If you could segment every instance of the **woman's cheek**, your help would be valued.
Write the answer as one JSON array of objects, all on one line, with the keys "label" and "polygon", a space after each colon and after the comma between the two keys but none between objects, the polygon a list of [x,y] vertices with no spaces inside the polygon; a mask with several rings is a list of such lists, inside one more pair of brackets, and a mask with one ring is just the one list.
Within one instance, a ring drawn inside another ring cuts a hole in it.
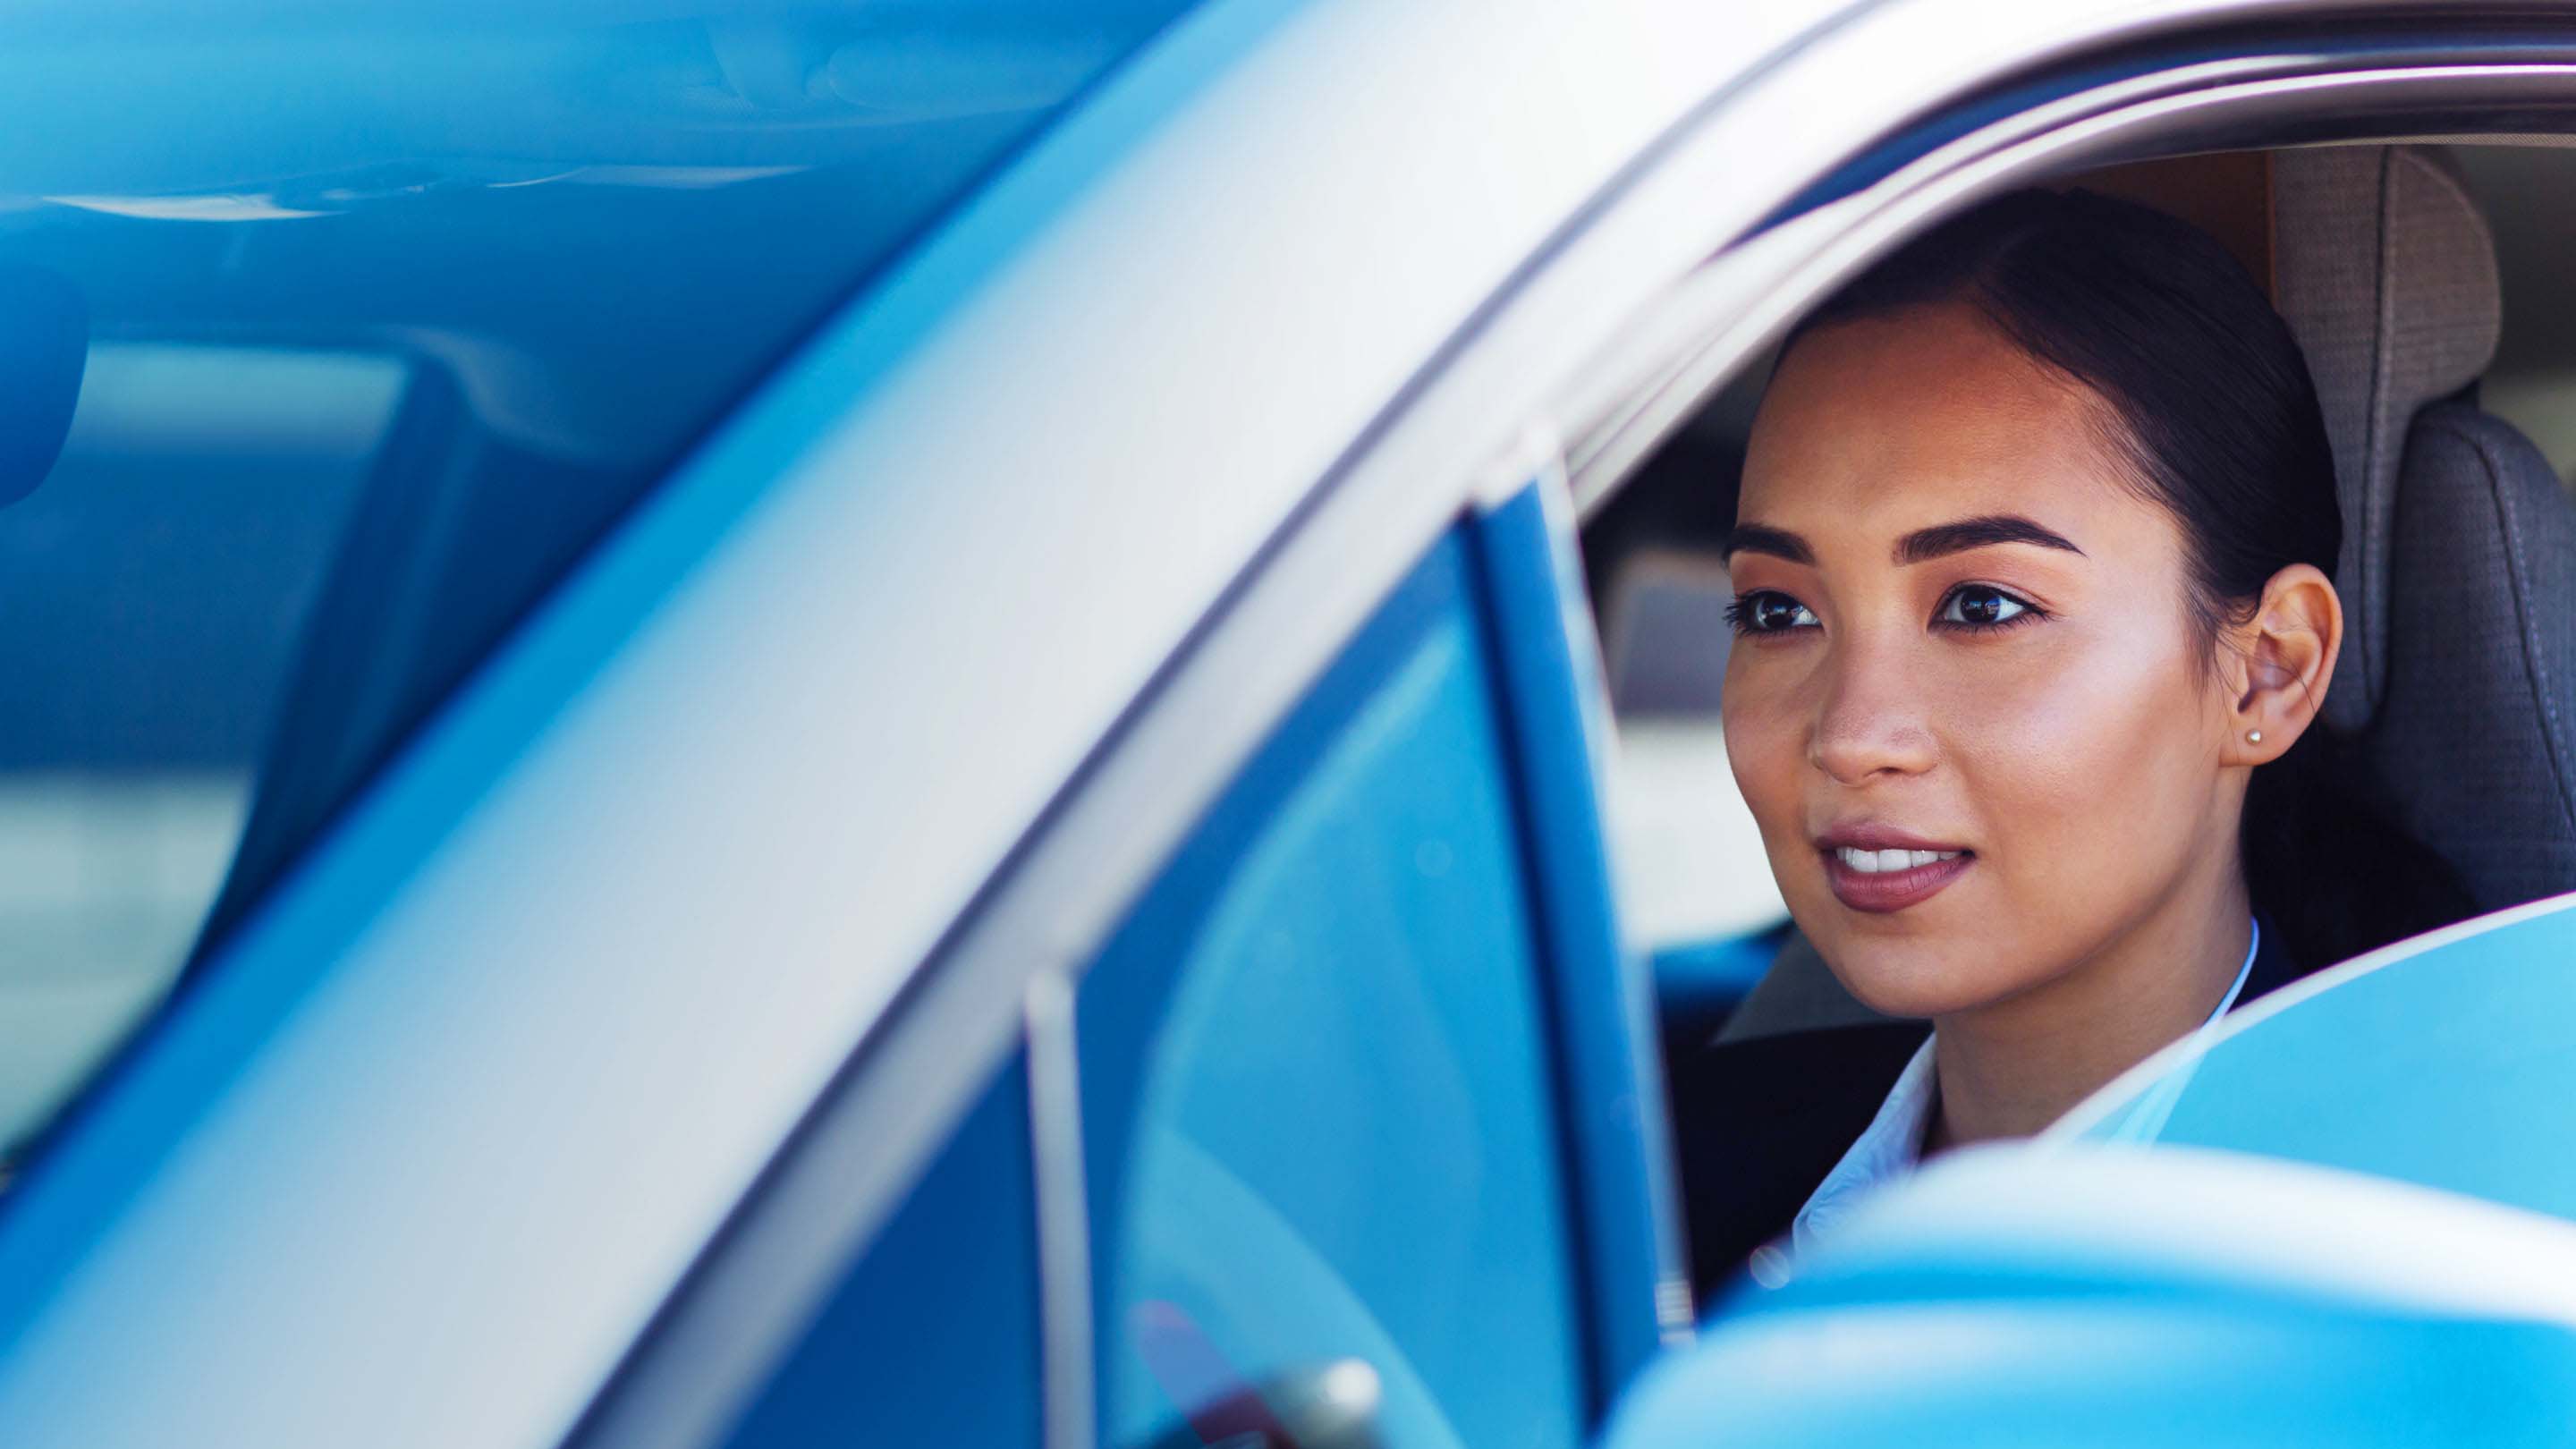
[{"label": "woman's cheek", "polygon": [[1741,645],[1724,681],[1720,713],[1723,738],[1738,787],[1768,843],[1774,843],[1775,832],[1793,827],[1798,813],[1799,766],[1804,753],[1802,728],[1795,701],[1774,672],[1757,667],[1764,661],[1746,661]]},{"label": "woman's cheek", "polygon": [[1995,672],[1950,702],[1953,754],[1974,798],[2006,886],[2036,913],[2033,925],[2080,926],[2057,915],[2121,915],[2169,864],[2158,859],[2171,817],[2193,794],[2174,767],[2188,755],[2174,746],[2197,722],[2178,661],[2162,640],[2069,637],[2065,648],[2033,652],[2012,670]]}]

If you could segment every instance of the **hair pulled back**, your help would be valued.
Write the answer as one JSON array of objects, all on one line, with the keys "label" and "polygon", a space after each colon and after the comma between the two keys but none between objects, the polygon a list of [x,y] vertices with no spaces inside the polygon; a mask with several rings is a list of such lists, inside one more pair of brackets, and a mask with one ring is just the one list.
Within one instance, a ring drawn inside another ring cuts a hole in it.
[{"label": "hair pulled back", "polygon": [[[2023,190],[1999,197],[1942,224],[1860,275],[1805,318],[1790,338],[1822,326],[1934,303],[1968,303],[2036,360],[2083,385],[2109,406],[2111,442],[2127,459],[2130,484],[2177,519],[2185,541],[2192,613],[2213,649],[2224,625],[2249,619],[2269,578],[2295,562],[2335,574],[2343,531],[2332,453],[2310,372],[2288,326],[2237,260],[2204,231],[2149,207],[2084,191]],[[2302,967],[2319,967],[2472,913],[2471,898],[2451,868],[2397,822],[2352,743],[2318,719],[2281,758],[2254,771],[2239,836],[2250,895]]]}]

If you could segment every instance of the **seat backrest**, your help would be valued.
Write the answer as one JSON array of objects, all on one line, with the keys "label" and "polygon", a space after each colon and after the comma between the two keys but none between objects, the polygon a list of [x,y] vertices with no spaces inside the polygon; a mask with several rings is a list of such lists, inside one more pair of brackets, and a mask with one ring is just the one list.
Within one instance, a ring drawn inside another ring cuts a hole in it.
[{"label": "seat backrest", "polygon": [[2576,502],[2542,454],[2510,423],[2481,411],[2467,396],[2494,357],[2501,330],[2501,297],[2493,236],[2469,189],[2439,151],[2401,146],[2312,148],[2281,152],[2274,164],[2279,304],[2306,352],[2333,440],[2347,533],[2336,581],[2348,614],[2347,641],[2325,709],[2328,721],[2357,736],[2404,823],[2454,865],[2483,910],[2576,889],[2576,513]]},{"label": "seat backrest", "polygon": [[[2465,397],[2496,354],[2502,303],[2492,235],[2471,194],[2440,153],[2412,146],[2286,149],[2273,158],[2275,300],[2306,354],[2332,443],[2346,528],[2336,579],[2347,613],[2347,639],[2324,710],[2329,723],[2359,738],[2404,823],[2460,870],[2481,909],[2576,889],[2576,501],[2527,438]],[[1729,1021],[1721,1039],[1743,1039],[1874,1018],[1835,983],[1815,950],[1794,934],[1765,978]]]},{"label": "seat backrest", "polygon": [[2273,158],[2275,302],[2298,339],[2316,385],[2335,459],[2346,530],[2335,581],[2346,611],[2347,636],[2324,709],[2328,722],[2351,733],[2364,730],[2382,700],[2389,679],[2390,541],[2401,467],[2410,426],[2423,406],[2473,385],[2494,357],[2501,329],[2501,298],[2492,235],[2464,185],[2438,154],[2420,147],[2341,147],[2289,148]]},{"label": "seat backrest", "polygon": [[2388,581],[2383,691],[2363,737],[2366,753],[2405,823],[2458,870],[2480,909],[2491,910],[2576,888],[2576,504],[2538,449],[2509,424],[2461,402],[2429,406],[2416,417],[2401,466],[2386,554]]}]

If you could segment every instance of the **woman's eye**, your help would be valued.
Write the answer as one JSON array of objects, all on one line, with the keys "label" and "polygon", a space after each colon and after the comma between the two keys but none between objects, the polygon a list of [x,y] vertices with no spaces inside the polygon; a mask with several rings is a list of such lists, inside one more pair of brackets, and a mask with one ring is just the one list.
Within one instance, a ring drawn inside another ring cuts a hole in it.
[{"label": "woman's eye", "polygon": [[1739,634],[1774,634],[1817,625],[1818,621],[1812,611],[1789,596],[1771,591],[1752,591],[1738,596],[1727,610],[1727,618]]},{"label": "woman's eye", "polygon": [[1998,627],[2030,613],[2031,606],[1998,588],[1982,585],[1967,585],[1953,590],[1943,601],[1935,622],[1974,629]]}]

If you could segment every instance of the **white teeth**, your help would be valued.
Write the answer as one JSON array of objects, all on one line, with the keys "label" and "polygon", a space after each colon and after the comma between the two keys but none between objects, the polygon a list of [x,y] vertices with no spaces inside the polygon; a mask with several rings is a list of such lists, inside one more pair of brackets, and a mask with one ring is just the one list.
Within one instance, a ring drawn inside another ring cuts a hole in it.
[{"label": "white teeth", "polygon": [[1864,850],[1850,847],[1836,848],[1837,857],[1845,867],[1857,873],[1882,873],[1926,866],[1939,861],[1954,858],[1961,852],[1953,851]]}]

